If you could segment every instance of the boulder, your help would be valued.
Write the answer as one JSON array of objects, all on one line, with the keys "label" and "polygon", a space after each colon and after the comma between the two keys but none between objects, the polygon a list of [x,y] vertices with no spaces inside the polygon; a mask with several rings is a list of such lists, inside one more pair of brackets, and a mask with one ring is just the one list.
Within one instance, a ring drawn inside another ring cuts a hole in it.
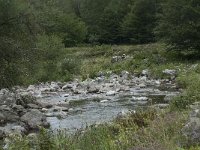
[{"label": "boulder", "polygon": [[36,104],[36,98],[33,96],[28,94],[26,95],[19,95],[16,101],[17,106],[18,105],[22,105],[23,107],[27,107],[27,104]]},{"label": "boulder", "polygon": [[189,120],[182,130],[183,135],[188,139],[187,144],[194,145],[199,144],[200,142],[200,106],[198,106],[198,109],[194,109],[191,113],[189,119]]},{"label": "boulder", "polygon": [[41,126],[45,127],[49,126],[49,125],[46,120],[46,118],[40,111],[36,109],[32,109],[21,117],[20,120],[25,123],[28,127],[30,129],[37,129]]},{"label": "boulder", "polygon": [[19,120],[19,118],[18,114],[14,112],[10,109],[10,111],[8,111],[0,110],[0,122],[15,122]]}]

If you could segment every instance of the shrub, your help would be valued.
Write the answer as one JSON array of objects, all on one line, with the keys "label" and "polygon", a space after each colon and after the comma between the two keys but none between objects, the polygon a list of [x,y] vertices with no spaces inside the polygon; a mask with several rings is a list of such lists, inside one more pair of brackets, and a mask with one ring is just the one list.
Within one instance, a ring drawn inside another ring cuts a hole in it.
[{"label": "shrub", "polygon": [[78,75],[80,73],[81,61],[81,60],[73,56],[67,56],[67,57],[63,59],[63,60],[58,63],[58,71],[61,77],[64,81],[68,81],[73,79],[72,78],[75,76],[73,75]]},{"label": "shrub", "polygon": [[36,46],[39,51],[38,58],[38,65],[37,63],[38,68],[36,69],[38,70],[33,76],[37,79],[35,80],[44,81],[56,80],[59,78],[57,69],[57,65],[60,60],[60,59],[63,54],[64,44],[63,46],[62,41],[59,37],[52,35],[53,36],[41,35],[37,37],[39,38],[38,39],[36,45]]}]

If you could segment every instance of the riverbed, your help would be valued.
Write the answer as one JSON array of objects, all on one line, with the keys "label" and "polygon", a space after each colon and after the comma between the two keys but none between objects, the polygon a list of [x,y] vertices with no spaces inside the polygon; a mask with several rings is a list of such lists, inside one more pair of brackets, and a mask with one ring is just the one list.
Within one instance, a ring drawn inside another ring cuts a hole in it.
[{"label": "riverbed", "polygon": [[145,75],[135,76],[137,75],[131,75],[125,71],[119,75],[113,74],[109,76],[101,76],[94,79],[88,79],[83,81],[77,80],[69,82],[56,82],[42,83],[35,85],[31,85],[27,87],[14,87],[12,91],[3,88],[0,93],[1,97],[1,109],[0,107],[1,114],[0,118],[1,122],[1,136],[5,136],[15,132],[25,133],[37,131],[39,126],[43,126],[52,130],[63,129],[73,132],[79,129],[81,129],[94,124],[99,124],[112,121],[116,117],[125,115],[129,113],[137,110],[137,108],[146,108],[151,106],[160,109],[164,109],[168,107],[171,99],[179,94],[179,90],[176,85],[173,79],[152,79]]}]

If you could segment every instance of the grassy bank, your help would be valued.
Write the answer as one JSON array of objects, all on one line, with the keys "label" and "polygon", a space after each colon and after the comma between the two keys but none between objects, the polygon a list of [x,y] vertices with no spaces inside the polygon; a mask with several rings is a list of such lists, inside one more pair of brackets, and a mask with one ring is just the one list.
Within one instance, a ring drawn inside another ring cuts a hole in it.
[{"label": "grassy bank", "polygon": [[[162,78],[165,76],[161,73],[166,68],[170,69],[174,69],[181,73],[186,70],[194,64],[198,64],[200,62],[197,59],[199,55],[195,54],[188,54],[171,51],[167,51],[166,45],[159,43],[151,44],[130,46],[126,45],[122,46],[110,46],[110,45],[78,47],[70,48],[66,48],[60,51],[56,58],[51,63],[49,67],[53,67],[48,70],[43,70],[41,67],[36,77],[42,81],[48,81],[57,80],[66,81],[74,79],[76,77],[83,79],[89,77],[93,78],[97,76],[99,71],[106,73],[111,71],[115,73],[119,73],[124,70],[126,70],[132,73],[141,73],[141,71],[145,69],[149,69],[152,77],[157,78]],[[121,56],[125,53],[126,58],[117,62],[113,63],[111,58],[114,56]],[[47,72],[43,74],[48,74],[48,78],[42,77],[42,74],[38,74],[41,72],[46,72]],[[197,66],[193,68],[199,70],[200,66]],[[53,63],[55,67],[51,66]]]},{"label": "grassy bank", "polygon": [[[200,86],[200,60],[198,60],[199,55],[192,53],[190,54],[182,52],[167,51],[168,48],[163,44],[158,43],[156,44],[130,46],[100,46],[82,47],[68,48],[64,49],[58,59],[52,64],[56,64],[53,72],[45,72],[45,74],[49,74],[49,79],[41,78],[40,74],[38,75],[37,80],[42,79],[43,81],[48,80],[68,81],[74,78],[78,78],[83,80],[89,77],[93,78],[97,76],[100,71],[107,76],[111,71],[115,73],[119,73],[124,70],[126,70],[134,74],[139,75],[143,69],[148,69],[152,78],[171,78],[161,72],[166,69],[173,69],[177,71],[177,76],[176,81],[178,85],[182,89],[182,94],[172,101],[169,109],[163,111],[159,111],[152,109],[145,111],[138,110],[138,111],[123,118],[119,118],[115,120],[110,124],[104,124],[102,125],[89,127],[83,131],[79,131],[74,135],[69,135],[62,131],[55,135],[44,130],[36,137],[32,138],[18,136],[13,139],[9,149],[13,150],[17,149],[24,150],[29,150],[32,146],[39,150],[121,150],[183,150],[187,149],[192,150],[199,150],[200,147],[188,144],[186,139],[181,135],[181,130],[185,123],[188,117],[189,105],[197,101],[200,101],[200,94],[199,90]],[[126,58],[112,63],[112,56],[122,56],[125,54]],[[41,72],[44,72],[41,67]]]}]

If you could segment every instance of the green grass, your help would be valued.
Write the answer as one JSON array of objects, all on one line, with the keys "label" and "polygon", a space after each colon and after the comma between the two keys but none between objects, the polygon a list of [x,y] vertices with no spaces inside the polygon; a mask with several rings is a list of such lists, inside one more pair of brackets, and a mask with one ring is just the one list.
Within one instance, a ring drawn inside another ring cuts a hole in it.
[{"label": "green grass", "polygon": [[[57,51],[53,52],[52,50],[52,56],[54,52],[56,55],[56,59],[45,60],[44,62],[40,62],[37,66],[37,71],[30,76],[24,77],[24,84],[31,84],[36,82],[57,81],[67,81],[72,80],[75,78],[79,78],[83,80],[89,77],[92,78],[96,77],[99,71],[101,71],[105,73],[111,71],[115,73],[119,73],[124,70],[126,70],[132,73],[140,74],[143,69],[150,69],[151,77],[156,78],[166,78],[166,76],[161,72],[165,69],[175,69],[180,72],[189,66],[195,63],[199,63],[193,55],[185,55],[185,53],[175,52],[166,50],[167,48],[165,44],[159,43],[154,44],[138,45],[129,45],[113,46],[109,45],[95,46],[82,47],[66,48],[59,50],[59,55]],[[125,53],[128,57],[127,59],[114,63],[111,62],[113,56],[121,56]]]},{"label": "green grass", "polygon": [[180,87],[184,88],[184,89],[181,95],[175,98],[173,102],[172,103],[172,108],[175,109],[187,109],[192,103],[200,101],[200,90],[199,92],[200,84],[200,74],[197,72],[196,71],[197,68],[192,68],[184,72],[180,73],[180,74],[177,79],[177,83],[178,83]]}]

